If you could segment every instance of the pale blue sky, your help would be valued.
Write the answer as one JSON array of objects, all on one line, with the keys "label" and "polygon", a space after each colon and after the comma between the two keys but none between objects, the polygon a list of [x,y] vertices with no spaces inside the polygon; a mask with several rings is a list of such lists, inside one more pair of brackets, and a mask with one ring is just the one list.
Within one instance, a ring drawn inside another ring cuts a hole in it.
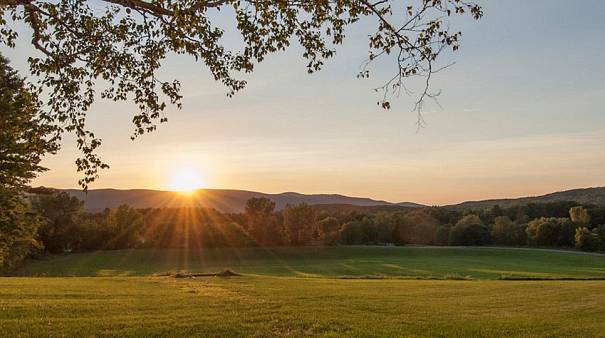
[{"label": "pale blue sky", "polygon": [[[166,189],[171,173],[179,166],[189,166],[200,172],[208,187],[245,189],[269,192],[338,193],[399,201],[408,200],[432,204],[452,203],[464,200],[539,194],[569,188],[605,185],[605,45],[605,1],[508,1],[479,1],[485,7],[485,17],[478,23],[468,19],[451,23],[463,31],[462,49],[452,57],[456,64],[434,78],[433,88],[443,90],[440,100],[442,108],[430,104],[425,114],[427,127],[416,133],[416,115],[410,112],[414,99],[403,96],[393,102],[393,109],[386,111],[376,107],[377,95],[370,90],[389,75],[392,64],[378,64],[371,80],[357,80],[355,74],[366,53],[366,36],[374,27],[369,19],[350,30],[348,38],[321,72],[308,76],[298,48],[269,57],[249,79],[249,87],[231,99],[225,97],[225,89],[212,81],[202,66],[185,57],[172,57],[165,62],[164,75],[182,80],[184,110],[169,109],[169,121],[155,133],[130,142],[132,105],[98,101],[91,113],[90,125],[104,141],[101,153],[111,166],[92,187],[143,188]],[[62,151],[44,162],[51,170],[36,180],[35,184],[59,187],[75,187],[78,178],[73,161],[77,155],[73,142],[67,139]],[[26,47],[10,51],[2,50],[20,70],[24,70]]]}]

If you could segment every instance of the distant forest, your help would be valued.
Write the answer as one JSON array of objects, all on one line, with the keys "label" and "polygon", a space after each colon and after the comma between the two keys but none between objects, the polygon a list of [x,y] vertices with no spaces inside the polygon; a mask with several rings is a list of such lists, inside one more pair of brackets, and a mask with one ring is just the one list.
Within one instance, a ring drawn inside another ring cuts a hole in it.
[{"label": "distant forest", "polygon": [[507,207],[494,206],[480,210],[456,210],[440,207],[412,208],[404,210],[385,211],[378,208],[352,209],[346,207],[299,204],[286,206],[283,210],[276,211],[274,202],[264,197],[248,199],[244,213],[223,213],[214,209],[198,208],[158,208],[136,209],[128,205],[93,213],[84,211],[83,202],[65,192],[44,188],[35,188],[30,198],[33,209],[41,220],[36,239],[39,243],[37,254],[57,254],[82,251],[142,248],[185,248],[194,249],[220,247],[330,245],[404,245],[408,244],[449,246],[485,245],[576,248],[589,251],[605,250],[605,207],[568,202],[533,203]]}]

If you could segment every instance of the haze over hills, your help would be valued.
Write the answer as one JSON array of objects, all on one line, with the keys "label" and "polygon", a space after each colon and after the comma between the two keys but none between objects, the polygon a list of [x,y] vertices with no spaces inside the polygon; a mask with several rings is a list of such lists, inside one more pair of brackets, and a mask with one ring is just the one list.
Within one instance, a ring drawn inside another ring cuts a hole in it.
[{"label": "haze over hills", "polygon": [[277,209],[282,209],[288,204],[306,203],[312,205],[326,204],[333,205],[378,206],[413,207],[422,207],[423,205],[410,202],[393,203],[385,201],[366,198],[352,197],[335,194],[303,194],[292,192],[273,194],[241,190],[211,189],[201,189],[189,194],[184,194],[176,192],[141,189],[126,190],[112,189],[90,189],[87,194],[77,189],[61,189],[84,201],[86,211],[97,211],[107,208],[114,208],[122,204],[128,204],[136,208],[183,207],[204,207],[213,208],[225,212],[236,212],[243,211],[247,200],[254,197],[265,197],[275,201]]}]

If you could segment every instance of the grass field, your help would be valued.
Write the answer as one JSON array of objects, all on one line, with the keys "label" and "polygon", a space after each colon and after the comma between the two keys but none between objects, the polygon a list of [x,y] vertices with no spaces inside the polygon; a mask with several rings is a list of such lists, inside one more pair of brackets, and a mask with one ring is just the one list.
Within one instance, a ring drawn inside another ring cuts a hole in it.
[{"label": "grass field", "polygon": [[[599,278],[605,276],[605,257],[572,253],[484,248],[414,248],[342,247],[328,248],[213,250],[185,254],[178,251],[120,251],[61,256],[29,263],[20,273],[58,276],[137,275],[126,277],[0,277],[0,335],[9,337],[26,336],[174,336],[334,336],[507,337],[605,337],[605,280],[543,280],[537,281],[491,280],[506,275],[547,278]],[[191,271],[217,271],[228,266],[244,275],[230,278],[205,277],[192,279],[150,276],[156,272],[184,269]],[[422,278],[445,278],[471,275],[474,280],[428,280],[391,278],[387,277]],[[363,278],[334,278],[343,276]],[[363,276],[384,277],[376,279]]]},{"label": "grass field", "polygon": [[524,278],[605,278],[605,257],[566,252],[488,248],[392,247],[330,247],[213,249],[197,251],[169,250],[138,250],[112,251],[56,256],[49,259],[29,262],[18,274],[28,276],[141,276],[171,271],[215,272],[228,267],[242,273],[277,276],[320,277],[409,277],[431,278],[468,277],[475,279],[496,279],[501,277]]},{"label": "grass field", "polygon": [[31,336],[221,336],[323,335],[328,336],[430,336],[453,337],[482,336],[486,337],[505,336],[597,337],[605,335],[605,283],[596,281],[455,281],[310,279],[286,277],[245,276],[226,279],[210,278],[195,280],[176,280],[168,277],[58,278],[0,278],[0,331],[4,337]]}]

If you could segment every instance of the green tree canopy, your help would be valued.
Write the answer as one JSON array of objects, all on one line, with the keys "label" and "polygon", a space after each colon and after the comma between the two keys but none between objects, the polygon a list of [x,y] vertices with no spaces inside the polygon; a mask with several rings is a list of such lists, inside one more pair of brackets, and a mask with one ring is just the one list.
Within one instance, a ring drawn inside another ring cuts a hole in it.
[{"label": "green tree canopy", "polygon": [[491,241],[489,228],[483,224],[480,218],[474,214],[468,214],[461,219],[450,229],[449,244],[452,245],[483,245],[488,244]]},{"label": "green tree canopy", "polygon": [[572,246],[574,242],[574,234],[575,236],[577,226],[568,218],[543,217],[529,222],[526,230],[529,244],[544,246]]},{"label": "green tree canopy", "polygon": [[0,193],[14,193],[23,190],[36,175],[46,169],[40,165],[43,155],[57,151],[57,145],[54,138],[54,129],[40,116],[39,103],[36,95],[26,88],[23,79],[18,76],[17,72],[10,67],[7,59],[0,55],[0,188]]},{"label": "green tree canopy", "polygon": [[7,60],[0,55],[0,269],[15,267],[33,248],[40,247],[36,237],[36,232],[40,222],[39,218],[31,214],[29,205],[25,201],[24,190],[31,180],[39,173],[45,170],[40,164],[44,154],[55,151],[57,147],[53,137],[53,128],[48,125],[44,119],[39,116],[37,96],[26,88],[23,81],[9,65]]},{"label": "green tree canopy", "polygon": [[283,237],[283,231],[275,216],[274,212],[276,205],[274,201],[264,197],[250,198],[246,204],[245,211],[247,222],[247,228],[252,238],[260,245],[274,245],[281,244]]},{"label": "green tree canopy", "polygon": [[287,205],[283,211],[283,215],[284,227],[288,236],[290,243],[294,245],[300,245],[308,243],[311,238],[313,233],[317,231],[316,216],[314,211],[307,203],[303,203],[296,205]]},{"label": "green tree canopy", "polygon": [[47,193],[37,195],[33,202],[35,209],[44,217],[44,224],[40,227],[39,232],[40,239],[43,243],[46,251],[52,253],[59,253],[68,252],[77,247],[81,238],[78,238],[78,228],[81,222],[80,216],[83,210],[83,202],[65,192],[57,191],[51,191]]}]

